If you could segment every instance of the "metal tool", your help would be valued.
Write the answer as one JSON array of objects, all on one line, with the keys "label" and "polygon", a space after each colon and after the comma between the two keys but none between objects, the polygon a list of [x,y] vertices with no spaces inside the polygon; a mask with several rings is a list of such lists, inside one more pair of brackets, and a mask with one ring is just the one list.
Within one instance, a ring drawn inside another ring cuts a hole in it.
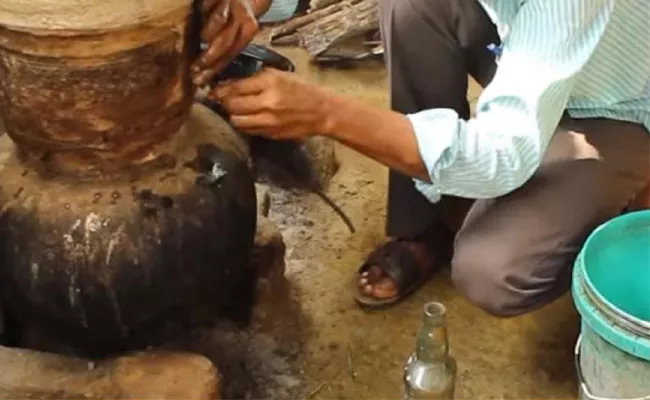
[{"label": "metal tool", "polygon": [[[220,81],[227,79],[235,79],[248,77],[253,75],[265,67],[269,67],[284,71],[291,72],[295,72],[295,66],[291,60],[272,50],[264,46],[256,44],[250,44],[241,51],[241,52],[227,67],[212,79],[211,86],[213,86]],[[203,11],[203,0],[194,0],[192,4],[192,11],[190,29],[188,36],[191,58],[196,59],[203,50],[207,49],[208,44],[202,42],[201,35],[204,20]]]}]

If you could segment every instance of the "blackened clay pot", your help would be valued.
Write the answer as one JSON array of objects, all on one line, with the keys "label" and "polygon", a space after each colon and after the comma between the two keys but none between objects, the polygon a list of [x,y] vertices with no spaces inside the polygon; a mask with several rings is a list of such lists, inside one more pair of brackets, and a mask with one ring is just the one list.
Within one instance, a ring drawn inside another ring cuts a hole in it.
[{"label": "blackened clay pot", "polygon": [[34,326],[83,354],[98,356],[152,345],[168,338],[166,326],[192,324],[194,314],[245,322],[250,313],[257,276],[249,261],[255,232],[256,208],[254,181],[248,166],[247,143],[221,118],[206,107],[193,103],[194,91],[187,75],[190,46],[185,40],[190,27],[191,7],[188,0],[51,0],[9,0],[2,0],[0,7],[0,118],[5,121],[7,135],[0,136],[0,282],[4,304],[22,325]]}]

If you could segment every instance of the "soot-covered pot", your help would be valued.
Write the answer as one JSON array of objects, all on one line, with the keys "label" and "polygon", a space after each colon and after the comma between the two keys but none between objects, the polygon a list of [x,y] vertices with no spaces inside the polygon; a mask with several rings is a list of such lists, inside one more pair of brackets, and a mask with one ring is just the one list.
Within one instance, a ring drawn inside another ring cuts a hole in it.
[{"label": "soot-covered pot", "polygon": [[33,326],[84,353],[97,355],[137,348],[164,340],[165,326],[171,322],[184,324],[197,309],[207,310],[211,316],[245,321],[252,305],[256,273],[248,261],[253,243],[256,221],[255,185],[248,164],[248,145],[225,121],[205,106],[193,103],[195,93],[187,74],[191,51],[192,8],[190,0],[1,0],[0,5],[0,119],[4,120],[7,134],[0,136],[0,284],[4,305],[21,324]]}]

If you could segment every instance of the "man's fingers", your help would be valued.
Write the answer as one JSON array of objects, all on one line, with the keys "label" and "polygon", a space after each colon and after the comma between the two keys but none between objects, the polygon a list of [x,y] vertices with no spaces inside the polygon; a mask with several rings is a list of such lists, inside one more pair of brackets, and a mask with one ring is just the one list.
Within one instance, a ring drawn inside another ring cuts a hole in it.
[{"label": "man's fingers", "polygon": [[238,34],[236,25],[229,23],[219,36],[212,41],[209,48],[203,53],[193,68],[195,74],[193,78],[194,83],[198,86],[205,85],[227,65],[221,59],[228,48],[232,46]]},{"label": "man's fingers", "polygon": [[238,44],[242,47],[236,52],[238,53],[247,45],[254,39],[259,30],[259,26],[257,22],[253,17],[249,19],[244,21],[244,23],[242,24],[238,39],[239,43]]},{"label": "man's fingers", "polygon": [[278,117],[273,114],[268,112],[263,112],[261,113],[246,115],[239,115],[231,116],[230,123],[238,129],[244,131],[249,131],[253,132],[258,131],[272,130],[279,125]]},{"label": "man's fingers", "polygon": [[231,55],[227,53],[216,60],[210,68],[206,69],[199,73],[198,77],[194,80],[195,84],[200,85],[208,83],[213,77],[224,69],[237,55]]},{"label": "man's fingers", "polygon": [[212,66],[220,70],[238,56],[245,47],[247,45],[252,41],[257,33],[259,28],[256,20],[248,14],[241,4],[235,3],[232,10],[231,19],[237,23],[238,27],[236,34],[229,43],[229,47],[223,47],[223,52],[219,55],[218,59],[212,61]]},{"label": "man's fingers", "polygon": [[250,0],[233,0],[236,2],[240,5],[241,5],[243,9],[245,9],[250,18],[254,19],[256,18],[254,6],[252,1]]},{"label": "man's fingers", "polygon": [[215,6],[207,15],[207,20],[204,24],[201,34],[201,37],[204,42],[211,42],[216,36],[226,25],[230,19],[230,1],[220,1]]},{"label": "man's fingers", "polygon": [[253,38],[257,32],[257,25],[248,23],[241,26],[236,37],[234,39],[227,51],[226,51],[215,61],[213,65],[215,69],[220,70],[224,68],[237,57]]},{"label": "man's fingers", "polygon": [[263,96],[259,95],[248,95],[244,96],[239,96],[226,98],[221,103],[231,116],[246,116],[256,114],[265,110],[265,104]]},{"label": "man's fingers", "polygon": [[201,10],[204,16],[209,14],[212,9],[218,4],[226,0],[202,0],[201,6]]},{"label": "man's fingers", "polygon": [[194,83],[199,86],[206,84],[232,61],[254,37],[258,30],[258,24],[251,12],[247,3],[237,0],[204,0],[203,7],[207,20],[203,27],[200,38],[205,42],[209,43],[208,47],[201,55],[192,67],[193,79]]},{"label": "man's fingers", "polygon": [[199,69],[200,72],[195,73],[193,77],[193,81],[195,85],[200,86],[207,84],[211,79],[219,73],[219,69],[213,67],[211,68],[203,69]]},{"label": "man's fingers", "polygon": [[212,40],[209,47],[201,56],[199,60],[199,65],[202,67],[211,67],[230,49],[237,38],[240,28],[238,24],[233,21],[229,21],[219,35]]},{"label": "man's fingers", "polygon": [[269,81],[267,76],[263,73],[247,78],[234,81],[227,84],[219,85],[213,90],[212,95],[214,97],[219,101],[223,101],[227,98],[233,96],[246,96],[259,94],[269,87]]}]

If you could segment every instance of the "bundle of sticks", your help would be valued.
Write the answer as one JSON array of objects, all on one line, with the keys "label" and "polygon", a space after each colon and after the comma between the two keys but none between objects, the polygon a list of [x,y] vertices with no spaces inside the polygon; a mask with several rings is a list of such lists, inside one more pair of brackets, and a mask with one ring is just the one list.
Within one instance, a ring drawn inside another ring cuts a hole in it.
[{"label": "bundle of sticks", "polygon": [[313,57],[323,54],[334,46],[351,38],[365,36],[378,30],[378,0],[311,0],[309,9],[306,14],[298,16],[271,29],[269,36],[272,45],[290,45],[301,46]]}]

